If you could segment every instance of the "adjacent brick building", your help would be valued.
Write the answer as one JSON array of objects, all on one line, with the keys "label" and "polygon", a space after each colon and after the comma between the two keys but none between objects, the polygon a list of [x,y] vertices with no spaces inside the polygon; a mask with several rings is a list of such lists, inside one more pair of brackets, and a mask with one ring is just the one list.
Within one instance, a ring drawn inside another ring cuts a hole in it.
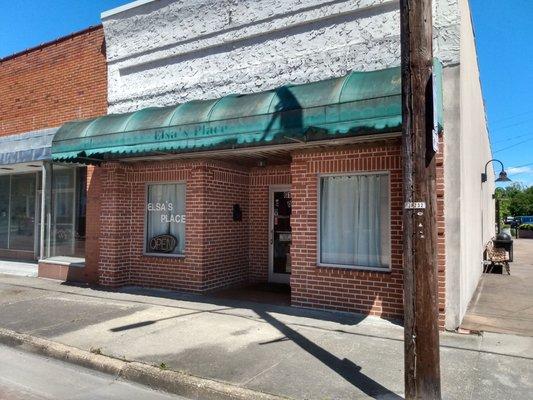
[{"label": "adjacent brick building", "polygon": [[96,26],[7,57],[0,59],[0,96],[2,100],[0,108],[0,136],[11,135],[46,128],[57,127],[70,120],[89,118],[107,113],[107,72],[104,35],[102,26]]},{"label": "adjacent brick building", "polygon": [[[73,119],[88,118],[105,114],[107,109],[107,70],[103,27],[99,25],[6,57],[0,60],[0,136],[7,142],[11,143],[18,138],[34,137],[42,132],[52,132],[64,123]],[[84,247],[84,239],[92,250],[87,253],[86,268],[73,270],[70,274],[82,274],[78,278],[96,280],[97,248],[99,209],[99,193],[98,172],[90,165],[85,169],[88,202],[87,200],[86,218],[94,223],[88,225],[85,237],[77,237],[78,247]],[[19,163],[3,163],[1,171],[5,181],[0,189],[5,193],[9,185],[8,176],[36,176],[40,183],[41,168],[50,160],[42,153],[38,159],[26,159]],[[0,246],[0,256],[32,260],[41,258],[39,242],[40,234],[38,227],[32,233],[30,228],[25,230],[24,238],[35,243],[33,247],[29,245],[23,250],[11,239],[11,245]],[[49,264],[43,264],[41,270],[42,276],[65,278],[69,272],[68,263],[62,263],[61,267],[49,260]],[[37,226],[39,222],[39,207],[33,207],[22,211],[26,214],[24,224]],[[28,200],[30,196],[38,197],[37,202],[41,201],[40,196],[33,192],[39,184],[24,195]],[[5,232],[9,224],[13,230],[15,219],[12,215],[4,228]],[[9,210],[9,205],[4,201],[7,214],[15,215],[15,210]],[[2,151],[10,152],[8,144]],[[78,255],[82,255],[78,249]]]}]

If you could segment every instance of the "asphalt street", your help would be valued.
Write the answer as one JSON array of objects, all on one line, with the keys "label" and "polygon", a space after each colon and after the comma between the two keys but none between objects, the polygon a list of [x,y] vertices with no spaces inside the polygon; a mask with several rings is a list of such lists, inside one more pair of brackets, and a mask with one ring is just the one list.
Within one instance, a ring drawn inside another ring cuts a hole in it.
[{"label": "asphalt street", "polygon": [[112,400],[116,399],[141,400],[187,400],[182,397],[155,391],[140,385],[120,380],[115,377],[74,365],[0,345],[0,400],[86,400],[96,400],[101,399]]}]

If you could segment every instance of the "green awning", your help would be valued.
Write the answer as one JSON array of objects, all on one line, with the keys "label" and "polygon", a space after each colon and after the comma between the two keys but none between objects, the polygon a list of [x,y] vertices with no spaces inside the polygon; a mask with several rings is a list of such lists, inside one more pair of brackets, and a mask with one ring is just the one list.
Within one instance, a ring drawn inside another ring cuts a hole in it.
[{"label": "green awning", "polygon": [[64,124],[55,135],[52,146],[52,158],[57,161],[78,162],[91,162],[135,156],[168,153],[188,153],[200,151],[229,149],[322,140],[378,133],[397,132],[401,130],[401,86],[400,67],[368,72],[353,72],[344,77],[300,85],[283,86],[276,89],[253,94],[231,95],[214,100],[193,101],[170,107],[145,109],[131,113],[112,115]]}]

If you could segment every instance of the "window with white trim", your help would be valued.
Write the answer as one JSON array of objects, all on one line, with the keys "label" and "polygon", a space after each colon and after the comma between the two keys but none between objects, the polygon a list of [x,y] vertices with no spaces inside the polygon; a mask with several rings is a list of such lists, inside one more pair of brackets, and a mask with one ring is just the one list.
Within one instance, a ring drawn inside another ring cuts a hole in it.
[{"label": "window with white trim", "polygon": [[183,255],[185,251],[185,228],[186,224],[185,209],[185,205],[186,187],[185,183],[167,183],[161,184],[148,184],[147,189],[146,220],[145,235],[145,253],[149,254],[164,255]]},{"label": "window with white trim", "polygon": [[385,173],[374,173],[372,174],[350,174],[320,177],[319,188],[319,210],[320,214],[319,223],[319,265],[358,268],[381,269],[388,270],[390,266],[390,214],[389,175]]}]

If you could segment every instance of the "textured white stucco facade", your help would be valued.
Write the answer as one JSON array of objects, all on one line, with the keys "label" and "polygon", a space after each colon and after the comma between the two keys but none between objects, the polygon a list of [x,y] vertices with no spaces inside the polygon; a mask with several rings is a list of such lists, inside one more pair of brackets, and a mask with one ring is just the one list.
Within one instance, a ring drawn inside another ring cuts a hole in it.
[{"label": "textured white stucco facade", "polygon": [[[127,112],[153,106],[166,106],[192,100],[217,98],[228,94],[257,92],[289,84],[306,83],[344,75],[351,70],[374,70],[400,65],[399,0],[140,0],[102,14],[107,47],[109,113]],[[434,0],[434,53],[444,64],[445,181],[446,237],[446,326],[451,329],[457,328],[481,274],[482,246],[493,233],[492,183],[485,184],[482,192],[480,182],[481,164],[491,158],[474,43],[467,0]]]},{"label": "textured white stucco facade", "polygon": [[[143,1],[128,8],[103,14],[109,69],[109,113],[132,111],[143,107],[170,105],[196,99],[216,98],[233,93],[250,93],[274,88],[289,83],[305,83],[344,75],[351,70],[373,70],[399,65],[400,55],[399,30],[399,4],[397,0],[302,0],[298,1],[274,0],[160,0],[149,2]],[[435,4],[435,40],[436,54],[446,65],[457,63],[459,59],[459,27],[456,0],[437,0]]]}]

